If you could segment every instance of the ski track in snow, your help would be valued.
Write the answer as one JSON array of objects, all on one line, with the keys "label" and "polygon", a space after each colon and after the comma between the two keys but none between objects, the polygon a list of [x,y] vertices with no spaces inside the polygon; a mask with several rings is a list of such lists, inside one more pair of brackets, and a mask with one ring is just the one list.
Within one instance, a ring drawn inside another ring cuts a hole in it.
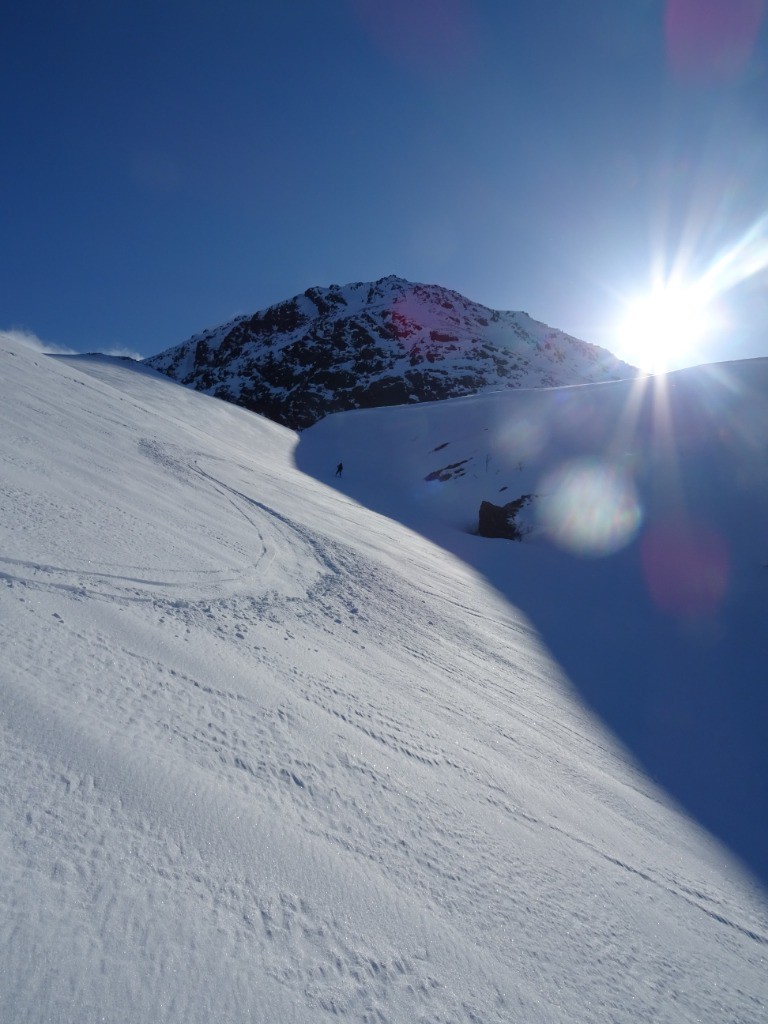
[{"label": "ski track in snow", "polygon": [[[763,1010],[768,923],[761,904],[728,877],[696,829],[677,817],[578,704],[524,619],[432,546],[304,479],[273,453],[249,462],[248,445],[270,445],[260,422],[238,410],[210,411],[240,435],[206,440],[204,423],[162,425],[131,447],[137,502],[125,504],[94,487],[91,506],[65,501],[66,489],[30,491],[31,465],[18,457],[2,502],[5,532],[0,563],[0,637],[3,649],[0,786],[2,895],[0,1018],[11,1021],[231,1021],[490,1022],[758,1020]],[[137,408],[125,414],[128,435],[143,426],[152,394],[192,397],[170,385],[107,366],[94,369],[97,395],[118,383]],[[63,363],[48,385],[52,399],[73,372]],[[193,562],[198,518],[211,537]],[[76,461],[69,440],[51,440],[55,451]],[[189,407],[206,411],[217,403],[194,395]],[[128,444],[117,431],[114,451],[129,459]],[[60,522],[63,537],[37,542]],[[158,523],[170,508],[166,536]]]}]

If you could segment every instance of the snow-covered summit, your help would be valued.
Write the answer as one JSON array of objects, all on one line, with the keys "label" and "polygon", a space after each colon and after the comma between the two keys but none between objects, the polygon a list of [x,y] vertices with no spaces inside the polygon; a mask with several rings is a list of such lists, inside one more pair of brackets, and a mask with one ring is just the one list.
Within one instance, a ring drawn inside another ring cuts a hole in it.
[{"label": "snow-covered summit", "polygon": [[637,371],[602,349],[542,324],[522,312],[494,311],[438,285],[415,284],[393,275],[374,282],[308,288],[304,293],[250,316],[241,316],[146,360],[149,365],[186,385],[246,407],[290,427],[306,427],[329,413],[348,409],[407,404],[520,387],[544,387],[633,377]]}]

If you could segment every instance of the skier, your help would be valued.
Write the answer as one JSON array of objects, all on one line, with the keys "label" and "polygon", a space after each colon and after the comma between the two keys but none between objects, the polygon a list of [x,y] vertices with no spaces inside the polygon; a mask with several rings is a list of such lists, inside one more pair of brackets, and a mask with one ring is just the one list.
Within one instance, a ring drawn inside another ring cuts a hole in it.
[{"label": "skier", "polygon": [[341,477],[342,475],[343,469],[343,465],[340,461],[337,466],[335,476],[337,477]]}]

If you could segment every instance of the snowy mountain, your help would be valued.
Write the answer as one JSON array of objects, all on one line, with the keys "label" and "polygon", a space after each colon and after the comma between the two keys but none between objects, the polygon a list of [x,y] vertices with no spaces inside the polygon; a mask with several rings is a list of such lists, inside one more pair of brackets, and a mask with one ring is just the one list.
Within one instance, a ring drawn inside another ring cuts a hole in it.
[{"label": "snowy mountain", "polygon": [[519,387],[541,387],[633,377],[637,371],[601,349],[534,321],[526,313],[493,311],[449,290],[435,285],[414,284],[391,275],[376,282],[308,289],[305,293],[250,316],[242,316],[146,360],[147,364],[181,383],[245,407],[293,428],[307,427],[330,412],[369,407],[399,405]]},{"label": "snowy mountain", "polygon": [[[298,435],[274,423],[176,384],[141,364],[104,357],[50,357],[0,340],[0,864],[0,1020],[14,1021],[324,1024],[328,1022],[585,1024],[763,1020],[768,998],[768,907],[758,883],[766,829],[764,734],[765,594],[765,365],[726,367],[713,388],[701,374],[679,374],[667,392],[633,392],[627,383],[499,395],[336,415]],[[550,473],[590,450],[603,453],[608,424],[620,470],[585,477],[592,488],[569,519],[534,515],[527,543],[487,540],[470,533],[479,497],[555,493]],[[663,493],[678,481],[705,537],[717,534],[727,555],[690,582],[672,557],[670,578],[637,579],[634,560],[663,511]],[[718,840],[700,826],[723,807],[719,789],[689,817],[659,783],[702,777],[741,725],[724,785],[754,837],[751,848],[721,815]],[[626,748],[627,721],[595,716],[601,693],[658,729],[640,768]],[[675,743],[676,777],[657,759],[663,742]],[[653,407],[675,435],[645,430]]]}]

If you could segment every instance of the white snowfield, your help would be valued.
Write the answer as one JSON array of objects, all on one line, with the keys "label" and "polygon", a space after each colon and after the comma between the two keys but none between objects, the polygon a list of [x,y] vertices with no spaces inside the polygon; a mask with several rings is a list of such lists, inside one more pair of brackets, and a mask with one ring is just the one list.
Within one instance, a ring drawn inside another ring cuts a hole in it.
[{"label": "white snowfield", "polygon": [[[464,561],[330,486],[340,453],[321,449],[327,485],[295,468],[296,435],[247,412],[190,391],[134,363],[104,357],[55,359],[7,340],[0,342],[0,1021],[12,1023],[286,1022],[597,1024],[601,1022],[757,1022],[766,1019],[768,914],[761,891],[730,851],[673,806],[579,699],[528,619]],[[536,548],[459,535],[501,559]]]}]

